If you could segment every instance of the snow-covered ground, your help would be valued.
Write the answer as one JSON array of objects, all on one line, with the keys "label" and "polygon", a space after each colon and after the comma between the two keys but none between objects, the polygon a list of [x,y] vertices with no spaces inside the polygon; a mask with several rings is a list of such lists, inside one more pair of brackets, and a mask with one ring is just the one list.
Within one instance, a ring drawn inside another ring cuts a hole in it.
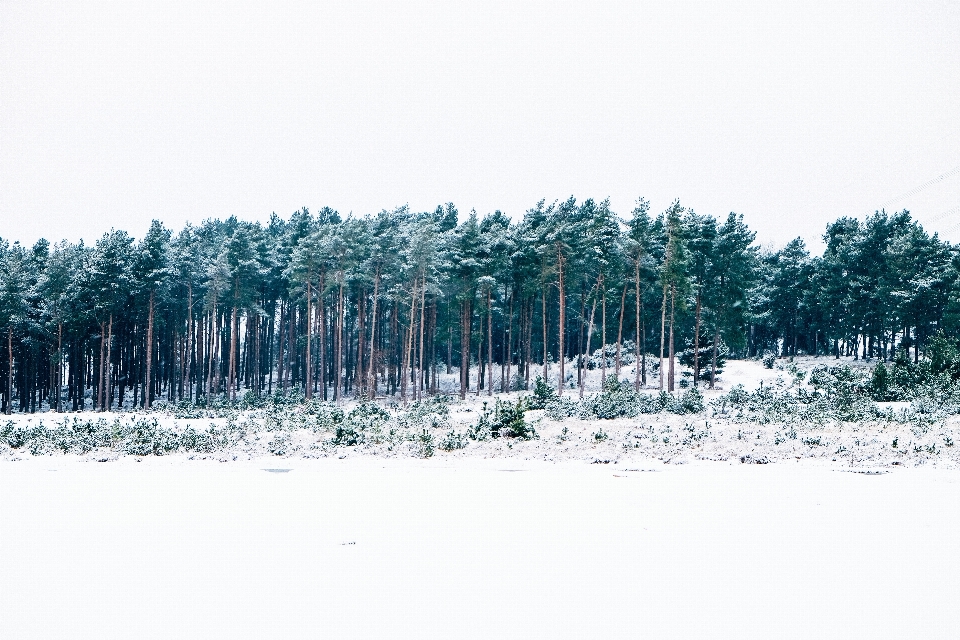
[{"label": "snow-covered ground", "polygon": [[380,638],[956,638],[960,561],[954,549],[960,536],[960,488],[956,472],[928,467],[894,469],[874,475],[819,459],[758,466],[697,461],[678,466],[658,462],[600,465],[495,459],[259,458],[228,464],[175,457],[124,457],[107,464],[69,456],[30,456],[18,462],[0,462],[0,636],[7,638]]},{"label": "snow-covered ground", "polygon": [[[128,455],[108,446],[77,453],[0,442],[0,638],[595,638],[622,637],[690,638],[956,638],[955,606],[960,587],[960,560],[953,550],[960,535],[957,424],[954,419],[784,425],[739,422],[713,408],[699,414],[658,413],[611,420],[551,419],[540,410],[526,413],[539,438],[465,439],[467,447],[446,452],[438,445],[446,432],[467,433],[491,399],[473,396],[453,404],[434,433],[434,456],[422,459],[418,443],[387,434],[387,428],[417,433],[423,424],[403,428],[401,409],[357,446],[335,445],[330,427],[317,427],[317,416],[294,416],[298,428],[278,427],[278,413],[242,412],[223,417],[184,418],[171,414],[38,414],[0,418],[0,426],[57,428],[63,421],[103,419],[108,428],[142,419],[177,432],[215,427],[238,438],[228,447],[205,452],[177,450],[164,455]],[[750,391],[788,374],[753,362],[732,362],[708,402],[740,382]],[[833,360],[798,360],[802,369]],[[591,373],[588,394],[599,387],[597,371]]]},{"label": "snow-covered ground", "polygon": [[[535,439],[503,438],[476,439],[468,436],[486,409],[492,408],[497,398],[470,393],[464,401],[452,398],[447,415],[403,425],[404,408],[393,401],[390,422],[365,431],[357,444],[336,442],[336,426],[313,415],[299,414],[300,408],[216,413],[202,417],[184,417],[184,413],[138,413],[20,414],[0,418],[0,431],[8,424],[27,431],[41,424],[50,430],[84,421],[102,421],[100,429],[108,431],[146,419],[178,434],[190,429],[199,434],[212,428],[232,433],[229,446],[174,448],[163,453],[190,460],[238,461],[276,453],[278,459],[374,457],[378,459],[410,458],[425,455],[418,437],[425,427],[434,456],[451,462],[492,458],[508,460],[574,461],[636,465],[652,460],[680,464],[703,460],[730,463],[794,462],[799,459],[817,459],[853,468],[931,465],[943,468],[960,467],[960,419],[953,415],[933,416],[914,412],[909,417],[869,419],[860,422],[748,420],[710,403],[739,383],[751,392],[763,385],[774,386],[791,375],[788,370],[766,369],[757,361],[730,361],[716,390],[703,389],[706,411],[692,414],[661,412],[607,420],[568,418],[556,421],[542,410],[528,411],[524,419],[538,432]],[[55,457],[64,455],[54,442],[10,446],[0,437],[0,460],[17,461],[41,452]],[[123,456],[114,446],[67,454],[88,461],[113,460]],[[816,364],[836,365],[833,358],[802,358],[795,364],[808,373]],[[896,414],[907,408],[909,403],[874,403],[881,410]],[[599,371],[591,371],[587,397],[600,388]],[[443,442],[455,437],[464,447],[445,451]],[[347,399],[335,410],[349,413],[358,403]],[[515,392],[498,396],[510,402],[524,394]],[[565,396],[577,399],[577,389],[566,389]],[[842,363],[862,367],[871,365],[847,360]]]}]

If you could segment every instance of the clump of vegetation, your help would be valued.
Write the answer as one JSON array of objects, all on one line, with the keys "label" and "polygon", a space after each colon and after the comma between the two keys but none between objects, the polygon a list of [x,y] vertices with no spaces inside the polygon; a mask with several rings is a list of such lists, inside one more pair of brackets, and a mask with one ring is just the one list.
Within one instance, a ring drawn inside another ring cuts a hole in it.
[{"label": "clump of vegetation", "polygon": [[446,451],[451,451],[466,448],[468,441],[468,436],[465,434],[457,432],[452,429],[450,429],[439,442],[439,448]]},{"label": "clump of vegetation", "polygon": [[524,414],[530,408],[526,398],[522,397],[515,402],[507,402],[497,399],[492,410],[485,406],[477,424],[471,429],[470,434],[474,439],[482,440],[486,437],[500,437],[517,438],[528,440],[538,437],[535,429],[526,422]]},{"label": "clump of vegetation", "polygon": [[546,416],[558,421],[575,416],[585,420],[597,418],[602,419],[612,419],[624,417],[636,417],[642,414],[665,412],[680,414],[701,413],[704,409],[703,396],[697,388],[691,388],[678,395],[663,392],[652,394],[635,391],[630,384],[620,380],[615,376],[608,376],[604,381],[601,391],[578,402],[566,397],[553,398],[546,405]]},{"label": "clump of vegetation", "polygon": [[413,436],[414,450],[415,455],[422,458],[428,458],[433,456],[435,451],[434,439],[432,433],[424,428]]},{"label": "clump of vegetation", "polygon": [[546,409],[548,405],[555,401],[557,397],[556,391],[552,387],[548,385],[546,381],[542,376],[538,375],[535,379],[533,393],[528,400],[528,407],[531,409]]}]

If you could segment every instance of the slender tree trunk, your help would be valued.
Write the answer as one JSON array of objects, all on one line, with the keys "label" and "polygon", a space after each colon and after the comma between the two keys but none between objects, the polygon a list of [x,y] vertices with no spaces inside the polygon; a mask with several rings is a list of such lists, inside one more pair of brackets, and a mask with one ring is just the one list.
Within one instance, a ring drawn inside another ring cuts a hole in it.
[{"label": "slender tree trunk", "polygon": [[669,352],[669,391],[673,392],[675,388],[675,354],[674,345],[675,305],[675,286],[671,285],[670,306],[671,306],[670,317]]},{"label": "slender tree trunk", "polygon": [[191,361],[193,356],[194,334],[195,329],[193,319],[192,283],[188,283],[188,292],[187,337],[186,355],[183,378],[186,386],[187,400],[192,401],[192,385],[190,376],[191,372]]},{"label": "slender tree trunk", "polygon": [[694,341],[694,380],[693,382],[695,389],[698,385],[700,374],[700,361],[699,340],[701,321],[701,306],[702,300],[700,290],[698,289],[696,300],[696,309]]},{"label": "slender tree trunk", "polygon": [[621,299],[618,328],[618,333],[616,353],[615,364],[615,373],[619,380],[621,368],[621,357],[622,341],[624,316],[627,284],[624,284]]},{"label": "slender tree trunk", "polygon": [[661,329],[660,352],[659,373],[658,371],[659,384],[659,388],[662,392],[665,386],[664,369],[666,326],[666,316],[667,294],[668,287],[664,283],[663,290],[663,294],[661,316]]},{"label": "slender tree trunk", "polygon": [[543,344],[543,376],[544,382],[546,385],[548,378],[548,334],[547,311],[547,290],[545,289],[541,292],[542,312],[542,322]]},{"label": "slender tree trunk", "polygon": [[378,301],[378,294],[380,278],[380,269],[378,266],[375,274],[372,304],[369,357],[369,364],[367,374],[367,393],[370,400],[375,399],[376,395],[375,355],[375,347],[376,325]]},{"label": "slender tree trunk", "polygon": [[492,356],[493,352],[492,333],[492,298],[490,288],[487,289],[487,334],[488,346],[487,369],[489,378],[487,382],[487,395],[492,397],[494,384],[493,377],[493,365]]},{"label": "slender tree trunk", "polygon": [[469,374],[472,327],[472,311],[470,298],[465,298],[462,305],[461,324],[461,357],[460,376],[461,380],[460,391],[460,396],[461,400],[465,399],[466,394],[469,389]]},{"label": "slender tree trunk", "polygon": [[112,382],[112,331],[113,315],[111,312],[109,319],[107,337],[106,362],[105,399],[105,404],[103,409],[108,412],[112,406],[111,400]]},{"label": "slender tree trunk", "polygon": [[634,364],[635,376],[635,391],[639,391],[642,375],[644,387],[646,382],[645,377],[645,344],[641,326],[641,292],[639,274],[639,266],[640,264],[639,257],[635,264],[635,307],[636,335],[635,354],[636,356]]},{"label": "slender tree trunk", "polygon": [[564,377],[564,350],[565,328],[565,294],[563,276],[563,262],[562,255],[558,253],[559,275],[559,338],[558,342],[559,346],[558,351],[559,368],[558,385],[558,396],[562,396],[565,382]]},{"label": "slender tree trunk", "polygon": [[[595,297],[592,307],[588,326],[586,350],[589,353],[591,345],[595,313],[597,302]],[[580,377],[579,396],[582,400],[584,394],[586,371],[586,358],[581,354],[581,370],[582,374]]]},{"label": "slender tree trunk", "polygon": [[405,403],[407,398],[406,393],[409,379],[411,378],[411,363],[416,314],[417,296],[417,279],[415,278],[411,294],[409,324],[405,341],[403,358],[400,375],[401,400]]},{"label": "slender tree trunk", "polygon": [[6,414],[11,416],[13,401],[13,363],[12,336],[12,325],[8,327],[8,368],[7,393]]},{"label": "slender tree trunk", "polygon": [[62,345],[62,336],[63,322],[58,322],[58,344],[56,392],[56,411],[60,414],[62,411],[62,407],[61,396],[63,368]]},{"label": "slender tree trunk", "polygon": [[[501,377],[502,383],[501,387],[503,392],[509,392],[513,389],[511,384],[512,374],[513,348],[512,335],[512,325],[514,301],[515,297],[511,291],[509,306],[509,314],[507,320],[506,341],[506,352],[504,358],[506,365],[506,378],[505,382],[503,372]],[[503,371],[503,365],[500,369]]]},{"label": "slender tree trunk", "polygon": [[155,292],[151,290],[149,301],[148,321],[147,330],[145,356],[145,374],[143,400],[145,409],[150,409],[153,394],[152,393],[151,379],[152,373],[152,354],[154,314],[154,302]]},{"label": "slender tree trunk", "polygon": [[715,384],[717,361],[717,357],[719,338],[719,326],[715,330],[713,342],[710,383],[709,388],[714,389]]},{"label": "slender tree trunk", "polygon": [[425,314],[425,275],[422,281],[420,295],[420,316],[418,361],[419,367],[418,383],[417,381],[415,396],[417,400],[421,399],[424,386],[424,372],[426,368],[424,360],[424,326],[426,321]]},{"label": "slender tree trunk", "polygon": [[452,350],[453,342],[452,344],[453,327],[450,321],[450,305],[448,301],[446,305],[447,330],[447,348],[446,371],[446,375],[452,375]]},{"label": "slender tree trunk", "polygon": [[480,339],[478,343],[477,359],[478,365],[478,375],[476,395],[479,397],[483,388],[484,380],[484,371],[483,346],[483,337],[484,333],[482,317],[479,320],[479,331]]},{"label": "slender tree trunk", "polygon": [[524,390],[529,390],[529,382],[532,353],[532,340],[535,297],[526,303],[527,313],[525,321],[526,327],[525,335],[524,368]]},{"label": "slender tree trunk", "polygon": [[[605,281],[601,278],[602,285],[601,296],[601,353],[602,357],[601,362],[601,386],[606,379],[606,353],[605,349],[606,343],[606,313],[605,290]],[[589,339],[588,341],[588,354],[590,348]]]},{"label": "slender tree trunk", "polygon": [[103,401],[104,387],[104,357],[106,337],[105,328],[105,323],[100,322],[101,336],[99,354],[99,368],[97,384],[97,410],[102,412],[104,405]]},{"label": "slender tree trunk", "polygon": [[231,402],[235,401],[235,383],[236,361],[237,330],[237,314],[236,297],[235,302],[231,312],[231,327],[229,363],[228,372],[228,388],[229,386],[228,396]]},{"label": "slender tree trunk", "polygon": [[307,284],[307,313],[306,320],[307,324],[305,354],[306,363],[305,398],[308,401],[312,399],[312,394],[313,388],[311,348],[312,334],[313,311],[312,300],[312,276],[308,273]]},{"label": "slender tree trunk", "polygon": [[339,286],[336,328],[337,333],[336,338],[337,348],[335,365],[336,365],[335,377],[336,389],[334,399],[339,401],[341,397],[342,371],[343,359],[343,331],[344,309],[344,293],[343,274],[341,274],[341,281]]},{"label": "slender tree trunk", "polygon": [[328,396],[327,391],[327,384],[326,377],[327,373],[326,358],[327,347],[326,342],[326,331],[324,310],[323,293],[325,285],[325,273],[321,272],[319,280],[318,301],[318,321],[319,343],[319,383],[322,400],[326,401]]}]

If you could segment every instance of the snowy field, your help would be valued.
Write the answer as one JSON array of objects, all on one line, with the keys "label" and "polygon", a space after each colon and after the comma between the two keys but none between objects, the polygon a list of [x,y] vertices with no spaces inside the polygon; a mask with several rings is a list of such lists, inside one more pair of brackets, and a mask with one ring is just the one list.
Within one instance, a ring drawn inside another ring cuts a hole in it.
[{"label": "snowy field", "polygon": [[767,466],[700,462],[679,466],[653,461],[635,467],[505,460],[278,459],[271,457],[228,464],[172,458],[123,458],[106,465],[55,455],[0,463],[0,594],[0,617],[4,638],[848,638],[956,638],[960,564],[955,549],[960,530],[957,472],[931,468],[898,468],[874,475],[815,459]]},{"label": "snowy field", "polygon": [[[444,433],[471,434],[490,399],[472,396],[438,415],[389,406],[382,421],[348,417],[357,404],[344,402],[340,422],[330,423],[332,409],[259,409],[191,418],[162,410],[151,414],[33,414],[0,418],[5,436],[0,454],[0,638],[956,638],[960,564],[955,548],[960,535],[959,439],[957,416],[919,413],[906,403],[879,409],[914,412],[895,419],[876,415],[865,422],[746,422],[710,403],[739,382],[750,392],[788,374],[753,362],[731,362],[720,389],[706,393],[704,412],[684,415],[664,411],[627,418],[553,420],[542,409],[525,413],[538,437],[463,438],[464,448],[443,449]],[[182,434],[207,430],[221,442],[209,450]],[[356,443],[342,439],[344,425],[361,424]],[[433,433],[430,457],[415,436]],[[826,358],[799,363],[809,371]],[[592,374],[588,393],[600,387]]]}]

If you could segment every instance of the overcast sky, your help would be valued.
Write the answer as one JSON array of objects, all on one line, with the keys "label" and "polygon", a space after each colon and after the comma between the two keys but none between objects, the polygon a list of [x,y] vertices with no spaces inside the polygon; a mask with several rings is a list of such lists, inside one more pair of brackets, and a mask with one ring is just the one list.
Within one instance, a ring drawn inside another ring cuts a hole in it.
[{"label": "overcast sky", "polygon": [[743,213],[762,243],[778,245],[800,235],[817,250],[825,224],[841,215],[863,216],[877,208],[908,209],[927,227],[960,242],[960,3],[943,1],[898,2],[519,2],[206,2],[58,3],[1,1],[0,6],[0,237],[33,243],[38,237],[94,240],[113,226],[141,236],[153,217],[178,230],[184,222],[233,215],[252,220],[327,205],[344,213],[367,214],[407,203],[418,211],[452,200],[462,212],[501,210],[516,218],[542,198],[610,198],[614,210],[627,216],[639,195],[648,198],[657,213],[675,199],[703,214]]}]

